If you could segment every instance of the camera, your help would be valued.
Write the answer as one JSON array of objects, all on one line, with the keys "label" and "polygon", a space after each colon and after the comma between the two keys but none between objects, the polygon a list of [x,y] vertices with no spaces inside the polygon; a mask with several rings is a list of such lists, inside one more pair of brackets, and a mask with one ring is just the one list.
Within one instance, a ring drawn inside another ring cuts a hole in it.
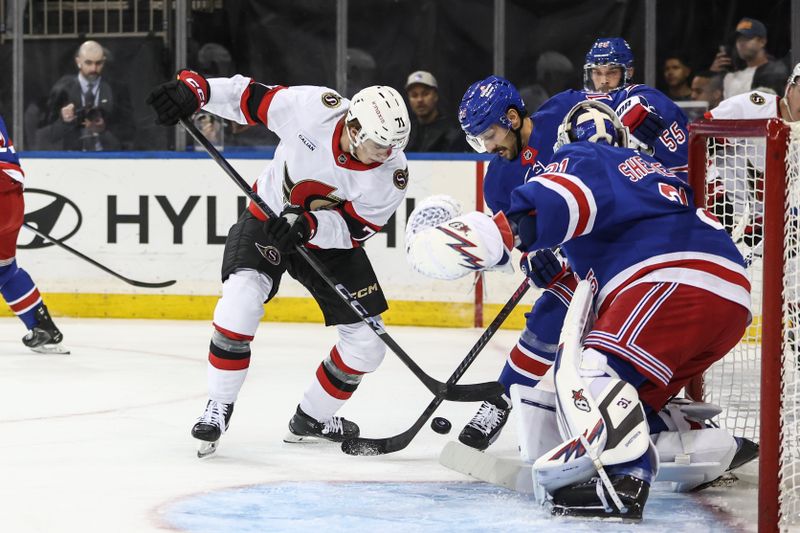
[{"label": "camera", "polygon": [[77,122],[81,125],[85,120],[93,121],[104,118],[104,112],[100,107],[94,106],[85,106],[85,107],[78,109],[75,114]]}]

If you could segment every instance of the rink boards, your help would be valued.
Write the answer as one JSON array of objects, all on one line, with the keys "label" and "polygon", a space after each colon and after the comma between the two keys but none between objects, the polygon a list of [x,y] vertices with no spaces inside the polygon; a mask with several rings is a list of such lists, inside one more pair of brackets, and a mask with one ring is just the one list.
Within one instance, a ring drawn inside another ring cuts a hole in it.
[{"label": "rink boards", "polygon": [[[58,248],[48,245],[23,228],[19,237],[18,263],[31,273],[54,313],[71,316],[209,319],[220,290],[219,274],[225,234],[247,201],[234,184],[205,154],[191,154],[178,158],[151,153],[135,157],[86,158],[22,157],[22,164],[26,174],[26,221],[123,275],[141,281],[177,280],[176,284],[160,290],[133,287]],[[404,257],[405,220],[417,201],[434,194],[448,194],[460,200],[465,212],[478,206],[484,162],[471,157],[463,160],[409,160],[410,181],[406,198],[384,229],[367,243],[367,249],[390,304],[386,322],[411,325],[472,326],[475,312],[472,276],[456,281],[433,280],[412,272]],[[266,320],[293,321],[320,321],[322,316],[305,288],[287,276],[282,281],[280,296],[267,310]],[[484,314],[489,320],[519,284],[519,275],[488,273]],[[252,183],[270,160],[231,157],[231,162],[247,182]],[[518,329],[522,323],[522,305],[507,325]]]}]

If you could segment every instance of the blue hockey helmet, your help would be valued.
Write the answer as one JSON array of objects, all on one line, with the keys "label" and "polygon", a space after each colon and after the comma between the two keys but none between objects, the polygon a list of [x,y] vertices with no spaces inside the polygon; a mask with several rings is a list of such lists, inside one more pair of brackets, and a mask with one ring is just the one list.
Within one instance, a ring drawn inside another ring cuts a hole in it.
[{"label": "blue hockey helmet", "polygon": [[565,116],[558,130],[557,142],[554,147],[554,152],[565,145],[574,142],[586,141],[613,146],[628,147],[629,138],[628,129],[623,125],[613,109],[607,105],[597,100],[584,100],[575,105]]},{"label": "blue hockey helmet", "polygon": [[507,131],[511,129],[511,123],[506,114],[510,108],[516,109],[523,119],[526,115],[525,106],[516,87],[506,79],[498,76],[493,75],[474,83],[466,91],[459,106],[458,119],[470,145],[478,152],[486,152],[486,146],[481,137],[492,125],[499,124]]},{"label": "blue hockey helmet", "polygon": [[623,79],[622,84],[617,88],[622,88],[630,82],[629,75],[634,63],[634,56],[629,44],[622,38],[616,37],[614,38],[601,38],[596,40],[586,55],[584,67],[584,87],[586,91],[591,91],[595,90],[591,77],[592,69],[599,66],[613,66],[620,67],[623,72]]}]

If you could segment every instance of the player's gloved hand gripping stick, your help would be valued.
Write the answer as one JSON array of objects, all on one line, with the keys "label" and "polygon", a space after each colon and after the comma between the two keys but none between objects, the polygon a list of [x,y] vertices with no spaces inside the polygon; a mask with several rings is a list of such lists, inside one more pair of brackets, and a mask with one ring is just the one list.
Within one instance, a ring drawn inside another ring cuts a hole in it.
[{"label": "player's gloved hand gripping stick", "polygon": [[[498,396],[503,393],[503,387],[497,381],[468,385],[458,385],[440,382],[424,372],[404,350],[389,335],[377,320],[371,317],[347,288],[333,279],[325,266],[300,245],[296,245],[295,249],[333,290],[349,304],[354,313],[374,331],[381,339],[432,393],[443,400],[471,402]],[[230,164],[197,128],[185,118],[180,118],[179,122],[187,131],[209,154],[255,205],[269,218],[278,217],[244,180]]]}]

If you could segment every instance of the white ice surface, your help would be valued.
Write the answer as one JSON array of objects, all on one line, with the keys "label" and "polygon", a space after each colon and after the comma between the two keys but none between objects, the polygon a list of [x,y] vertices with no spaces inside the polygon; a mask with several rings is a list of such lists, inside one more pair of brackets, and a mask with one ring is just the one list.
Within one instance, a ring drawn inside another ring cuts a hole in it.
[{"label": "white ice surface", "polygon": [[[426,426],[406,450],[381,457],[348,457],[335,446],[283,444],[287,422],[318,365],[335,341],[335,330],[318,325],[262,324],[253,344],[250,372],[235,409],[231,425],[214,457],[198,460],[189,430],[206,401],[206,361],[211,330],[209,322],[57,319],[72,354],[68,356],[31,354],[20,343],[24,328],[16,318],[3,318],[0,327],[0,532],[110,532],[189,531],[326,531],[325,518],[361,530],[457,531],[517,530],[518,521],[542,530],[623,531],[620,523],[555,521],[522,497],[494,490],[440,466],[436,458],[448,438],[455,438],[478,405],[445,402],[436,413],[454,423],[449,437],[435,434]],[[755,529],[755,491],[751,489],[714,489],[697,496],[675,495],[655,487],[642,524],[623,528],[627,531],[738,531]],[[363,436],[386,437],[410,427],[432,397],[390,351],[379,371],[367,377],[341,414],[359,423]],[[444,382],[481,333],[478,329],[391,328],[388,333],[430,374]],[[461,383],[495,379],[517,333],[500,331]],[[511,422],[490,452],[511,456],[516,453],[515,426]],[[314,509],[312,521],[299,522],[290,502],[302,509]],[[427,490],[437,512],[414,507]],[[335,501],[356,502],[349,513],[329,511]],[[272,508],[287,521],[257,525]],[[367,486],[371,498],[353,489],[353,482],[377,482]],[[398,505],[406,505],[402,520],[396,519]],[[361,501],[370,511],[359,514]],[[225,512],[236,514],[226,523]]]}]

